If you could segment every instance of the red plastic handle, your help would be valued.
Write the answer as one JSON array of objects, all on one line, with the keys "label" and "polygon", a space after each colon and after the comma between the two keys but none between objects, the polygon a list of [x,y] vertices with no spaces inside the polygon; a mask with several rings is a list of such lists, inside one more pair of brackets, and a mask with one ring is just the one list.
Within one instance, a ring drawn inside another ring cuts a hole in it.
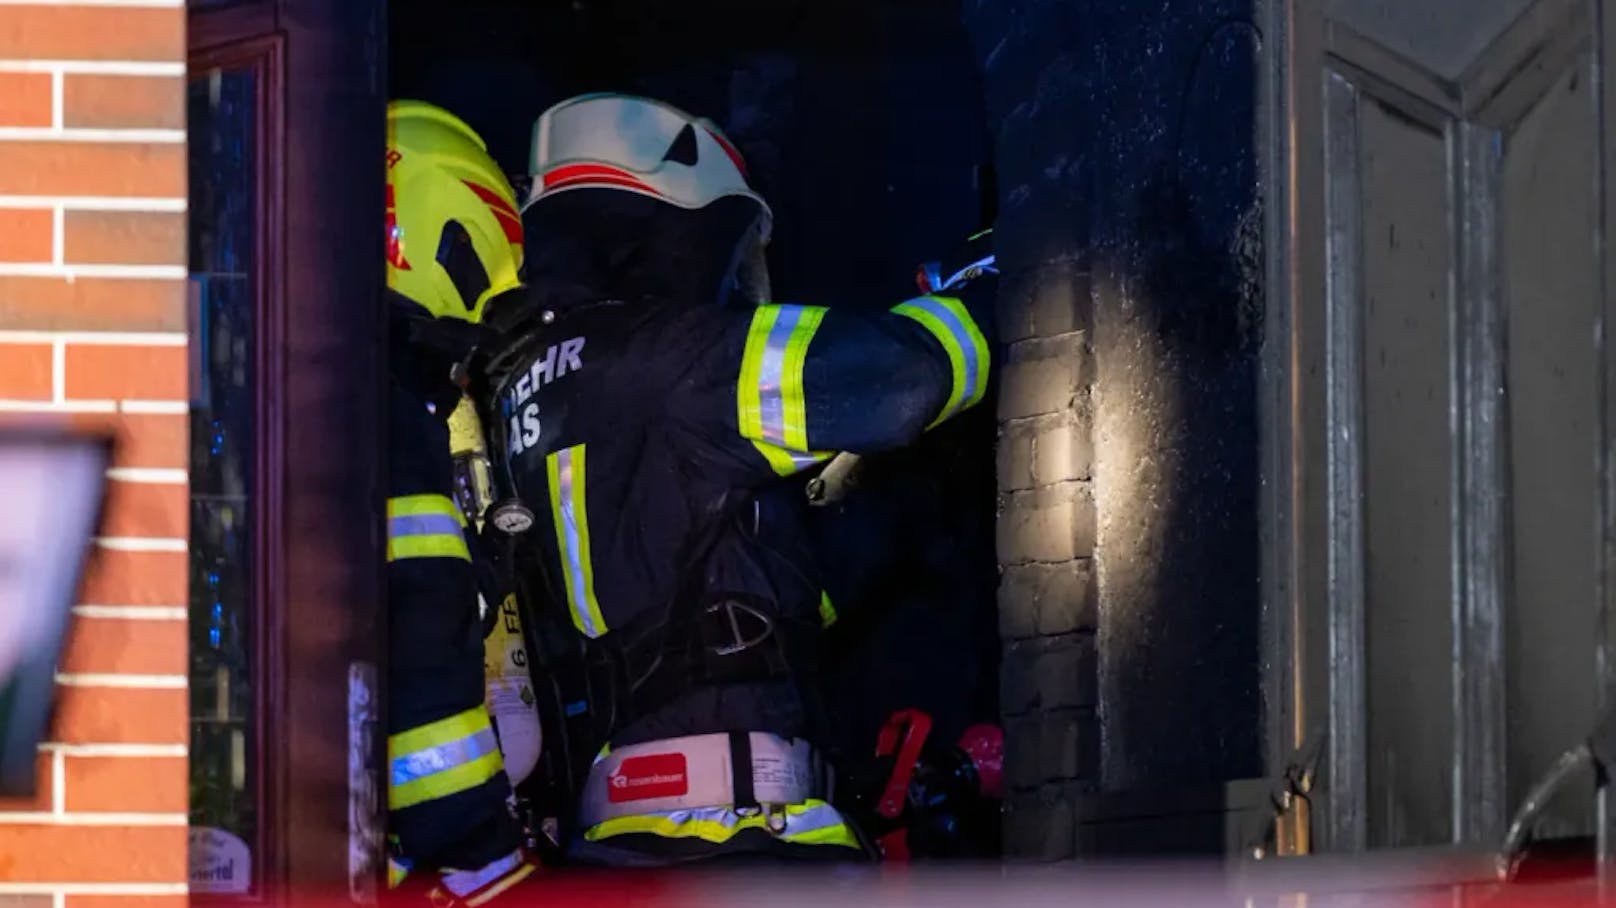
[{"label": "red plastic handle", "polygon": [[908,788],[925,742],[932,728],[932,720],[928,713],[917,709],[907,709],[893,713],[883,727],[878,738],[876,757],[893,756],[896,750],[895,765],[877,806],[877,814],[890,819],[898,817],[902,811]]}]

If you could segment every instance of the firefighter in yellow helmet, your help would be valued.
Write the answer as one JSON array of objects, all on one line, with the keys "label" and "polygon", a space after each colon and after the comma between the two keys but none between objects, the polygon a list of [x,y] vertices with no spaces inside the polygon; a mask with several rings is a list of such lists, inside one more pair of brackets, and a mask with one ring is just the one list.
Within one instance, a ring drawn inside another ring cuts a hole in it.
[{"label": "firefighter in yellow helmet", "polygon": [[518,289],[524,239],[512,188],[478,136],[453,114],[423,102],[397,101],[389,106],[386,164],[386,254],[390,319],[390,393],[387,522],[388,648],[388,798],[395,887],[408,876],[428,887],[432,904],[483,905],[535,870],[521,848],[521,832],[507,804],[511,788],[485,701],[484,650],[477,574],[472,563],[479,541],[456,502],[448,420],[462,396],[456,374],[479,342],[481,314],[491,299]]}]

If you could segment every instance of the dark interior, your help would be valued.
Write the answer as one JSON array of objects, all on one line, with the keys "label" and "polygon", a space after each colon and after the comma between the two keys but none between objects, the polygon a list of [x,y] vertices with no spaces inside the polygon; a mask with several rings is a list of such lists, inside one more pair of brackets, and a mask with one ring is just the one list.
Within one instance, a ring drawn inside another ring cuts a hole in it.
[{"label": "dark interior", "polygon": [[[775,210],[774,239],[769,252],[774,295],[778,300],[834,306],[889,307],[915,294],[914,269],[992,221],[993,178],[977,72],[956,0],[846,0],[755,4],[726,0],[658,4],[625,0],[462,0],[451,5],[438,0],[393,0],[389,12],[392,95],[433,101],[458,113],[486,138],[495,157],[518,180],[525,176],[530,127],[553,102],[586,91],[626,91],[658,97],[718,122],[746,157],[756,185]],[[915,449],[869,462],[860,490],[842,505],[814,512],[839,621],[831,630],[832,664],[827,681],[842,752],[869,752],[887,714],[915,706],[933,713],[938,739],[951,741],[971,722],[998,722],[998,641],[995,613],[993,418],[990,406],[934,430]]]}]

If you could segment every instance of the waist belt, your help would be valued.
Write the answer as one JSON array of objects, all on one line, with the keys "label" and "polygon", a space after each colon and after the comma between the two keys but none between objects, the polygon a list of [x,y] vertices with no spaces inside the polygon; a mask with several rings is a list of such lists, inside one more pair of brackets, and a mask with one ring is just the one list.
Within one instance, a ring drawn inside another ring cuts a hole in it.
[{"label": "waist belt", "polygon": [[754,732],[689,736],[645,743],[612,750],[591,768],[580,805],[580,819],[585,827],[621,817],[676,810],[725,807],[742,811],[768,805],[788,805],[828,796],[823,763],[808,742],[783,738],[774,734]]}]

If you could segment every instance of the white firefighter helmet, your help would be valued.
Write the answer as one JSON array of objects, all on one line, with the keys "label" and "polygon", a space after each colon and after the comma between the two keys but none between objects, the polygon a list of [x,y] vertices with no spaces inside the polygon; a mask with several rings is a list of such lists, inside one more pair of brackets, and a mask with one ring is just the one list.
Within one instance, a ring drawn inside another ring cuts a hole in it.
[{"label": "white firefighter helmet", "polygon": [[569,190],[587,188],[623,190],[647,196],[687,209],[701,209],[723,197],[738,196],[752,200],[759,208],[758,239],[767,243],[772,223],[772,210],[748,184],[744,159],[712,121],[693,116],[669,104],[643,97],[611,93],[584,94],[561,102],[545,111],[535,124],[530,163],[532,185],[524,209],[538,200]]}]

